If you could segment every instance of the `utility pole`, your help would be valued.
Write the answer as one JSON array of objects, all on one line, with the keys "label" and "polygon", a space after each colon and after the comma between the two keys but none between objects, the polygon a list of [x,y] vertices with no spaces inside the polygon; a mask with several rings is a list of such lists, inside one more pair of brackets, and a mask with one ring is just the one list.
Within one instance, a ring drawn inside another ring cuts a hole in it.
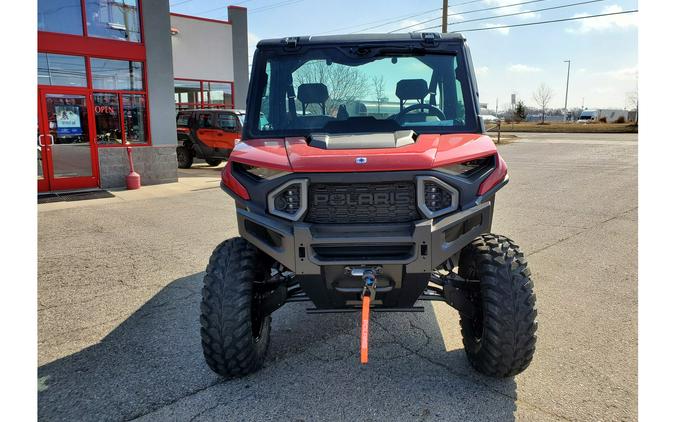
[{"label": "utility pole", "polygon": [[442,21],[442,33],[447,33],[447,27],[448,21],[447,23],[448,13],[448,0],[443,0]]},{"label": "utility pole", "polygon": [[495,114],[497,115],[498,113],[498,108],[499,100],[497,97],[496,102]]},{"label": "utility pole", "polygon": [[568,112],[567,108],[568,98],[569,78],[571,60],[567,60],[563,62],[565,62],[568,64],[567,75],[566,85],[565,102],[564,108],[565,112],[565,121],[567,121]]}]

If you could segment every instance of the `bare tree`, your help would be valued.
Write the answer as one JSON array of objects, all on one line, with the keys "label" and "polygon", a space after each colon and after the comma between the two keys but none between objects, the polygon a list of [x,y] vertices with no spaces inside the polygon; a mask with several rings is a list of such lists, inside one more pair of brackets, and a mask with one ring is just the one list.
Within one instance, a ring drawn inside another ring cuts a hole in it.
[{"label": "bare tree", "polygon": [[[330,115],[334,115],[340,105],[365,97],[369,91],[368,86],[368,78],[359,71],[356,67],[352,67],[335,63],[329,65],[323,60],[316,60],[305,63],[293,76],[296,89],[300,84],[311,83],[322,83],[327,86],[330,98],[326,105],[326,113]],[[318,109],[310,108],[314,113]]]},{"label": "bare tree", "polygon": [[377,113],[380,114],[380,106],[382,102],[386,101],[385,92],[385,85],[384,78],[381,74],[379,77],[373,75],[372,78],[373,92],[377,101]]},{"label": "bare tree", "polygon": [[628,108],[634,110],[636,114],[635,119],[635,124],[639,123],[638,122],[639,106],[639,98],[638,93],[639,92],[635,91],[627,94],[627,102]]},{"label": "bare tree", "polygon": [[536,103],[541,109],[541,123],[543,124],[545,120],[545,111],[551,100],[553,96],[553,93],[550,87],[542,83],[538,88],[533,94],[533,98]]}]

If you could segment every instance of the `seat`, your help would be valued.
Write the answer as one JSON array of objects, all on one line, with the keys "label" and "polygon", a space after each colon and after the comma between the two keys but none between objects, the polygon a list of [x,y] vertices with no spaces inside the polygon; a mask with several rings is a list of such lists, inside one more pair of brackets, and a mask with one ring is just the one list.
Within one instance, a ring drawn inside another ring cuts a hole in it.
[{"label": "seat", "polygon": [[327,86],[322,83],[306,83],[298,86],[297,94],[297,98],[302,104],[302,109],[303,115],[305,115],[307,105],[312,104],[319,104],[322,110],[322,114],[326,115],[326,102],[329,97]]},{"label": "seat", "polygon": [[343,104],[341,104],[338,109],[336,117],[339,120],[345,120],[349,118],[350,117],[345,105]]},{"label": "seat", "polygon": [[420,104],[424,102],[424,98],[429,94],[429,89],[426,80],[422,79],[404,79],[397,82],[395,95],[400,99],[400,111],[403,111],[405,102],[408,100],[417,100]]}]

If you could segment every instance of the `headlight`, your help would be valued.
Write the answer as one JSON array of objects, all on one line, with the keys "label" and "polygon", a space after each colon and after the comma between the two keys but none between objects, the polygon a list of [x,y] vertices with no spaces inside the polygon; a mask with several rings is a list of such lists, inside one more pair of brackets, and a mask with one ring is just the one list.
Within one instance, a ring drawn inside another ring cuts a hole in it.
[{"label": "headlight", "polygon": [[459,201],[459,191],[446,183],[432,176],[419,176],[417,179],[417,205],[421,212],[428,218],[432,218],[455,211],[458,207]]},{"label": "headlight", "polygon": [[270,192],[267,199],[268,209],[270,213],[289,220],[296,221],[300,219],[307,209],[307,191],[308,179],[295,179],[287,182]]},{"label": "headlight", "polygon": [[239,163],[234,163],[238,168],[249,175],[258,180],[269,180],[277,178],[286,175],[291,173],[286,171],[263,167],[257,167],[245,164]]},{"label": "headlight", "polygon": [[494,156],[489,156],[468,161],[460,163],[453,164],[446,166],[434,168],[434,169],[448,174],[455,175],[471,176],[471,175],[480,170],[487,167],[492,167],[494,160]]}]

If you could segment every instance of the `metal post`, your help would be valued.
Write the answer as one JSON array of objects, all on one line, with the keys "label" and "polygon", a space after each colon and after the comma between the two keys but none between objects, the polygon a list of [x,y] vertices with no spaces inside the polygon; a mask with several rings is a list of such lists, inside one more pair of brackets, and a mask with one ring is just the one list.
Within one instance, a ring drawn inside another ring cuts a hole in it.
[{"label": "metal post", "polygon": [[565,112],[565,121],[567,121],[567,117],[568,113],[567,109],[568,97],[569,77],[571,60],[567,60],[563,62],[565,62],[568,64],[567,75],[566,85],[565,102],[564,108]]},{"label": "metal post", "polygon": [[448,21],[447,23],[448,13],[448,0],[443,0],[442,21],[442,33],[447,33],[447,29]]}]

